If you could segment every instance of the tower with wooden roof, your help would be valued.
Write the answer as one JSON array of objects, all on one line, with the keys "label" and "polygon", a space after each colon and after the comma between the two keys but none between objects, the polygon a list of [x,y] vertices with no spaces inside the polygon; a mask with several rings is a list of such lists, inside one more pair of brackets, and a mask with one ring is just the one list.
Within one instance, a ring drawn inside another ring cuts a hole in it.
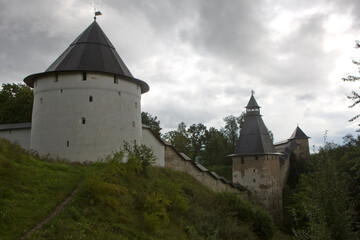
[{"label": "tower with wooden roof", "polygon": [[95,19],[49,67],[45,72],[29,75],[23,81],[29,86],[34,88],[34,102],[32,118],[31,143],[30,149],[37,151],[41,155],[47,155],[53,158],[60,158],[72,161],[97,161],[121,146],[124,141],[141,141],[142,128],[141,119],[141,94],[149,90],[148,83],[133,77],[112,44],[98,24]]},{"label": "tower with wooden roof", "polygon": [[299,158],[304,159],[308,159],[310,155],[309,148],[309,137],[301,130],[299,126],[297,126],[297,127],[292,134],[290,138],[290,140],[292,140],[296,142],[297,146],[296,150],[294,152]]},{"label": "tower with wooden roof", "polygon": [[269,134],[268,130],[265,125],[260,114],[260,108],[253,94],[252,94],[246,108],[246,113],[243,125],[240,131],[240,135],[233,155],[229,155],[232,157],[233,165],[232,173],[233,175],[233,182],[238,183],[246,187],[250,193],[250,198],[252,202],[261,206],[270,212],[276,221],[282,218],[282,185],[280,180],[281,170],[279,160],[279,153],[276,151]]}]

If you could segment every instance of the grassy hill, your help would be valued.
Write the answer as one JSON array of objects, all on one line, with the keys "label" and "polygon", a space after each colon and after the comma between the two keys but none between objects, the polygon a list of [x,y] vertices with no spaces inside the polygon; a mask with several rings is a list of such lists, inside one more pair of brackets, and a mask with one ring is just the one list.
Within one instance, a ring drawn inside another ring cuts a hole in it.
[{"label": "grassy hill", "polygon": [[216,194],[185,173],[177,172],[167,169],[148,166],[138,157],[131,158],[126,164],[119,161],[121,154],[116,155],[105,163],[99,163],[88,165],[80,165],[61,162],[53,162],[38,158],[25,152],[19,147],[4,140],[0,139],[0,239],[18,239],[44,219],[81,183],[78,192],[65,207],[61,212],[32,235],[29,239],[290,239],[276,230],[269,215],[262,210],[242,200],[238,195],[227,193]]}]

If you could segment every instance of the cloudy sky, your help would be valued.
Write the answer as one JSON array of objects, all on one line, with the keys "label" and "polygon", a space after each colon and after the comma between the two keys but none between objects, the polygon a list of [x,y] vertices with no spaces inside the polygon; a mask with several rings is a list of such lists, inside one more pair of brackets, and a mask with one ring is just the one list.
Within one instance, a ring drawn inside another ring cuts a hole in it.
[{"label": "cloudy sky", "polygon": [[[350,61],[360,57],[360,50],[354,49],[355,40],[360,40],[360,1],[356,0],[321,1],[307,0],[181,0],[103,0],[93,2],[103,15],[98,17],[98,22],[134,76],[147,82],[150,86],[150,91],[142,96],[142,110],[158,116],[165,132],[176,128],[182,120],[187,124],[200,123],[218,128],[224,126],[223,117],[230,115],[240,115],[248,101],[253,88],[267,127],[274,133],[275,141],[287,139],[298,124],[310,138],[310,144],[318,147],[322,144],[324,132],[328,129],[328,140],[342,144],[342,137],[349,133],[356,134],[357,123],[349,123],[348,120],[359,112],[359,108],[349,109],[351,102],[345,96],[358,88],[359,84],[340,81],[347,74],[357,74],[357,68]],[[10,1],[0,0],[0,83],[20,82],[28,75],[44,71],[93,20],[93,10],[88,0],[14,0]]]}]

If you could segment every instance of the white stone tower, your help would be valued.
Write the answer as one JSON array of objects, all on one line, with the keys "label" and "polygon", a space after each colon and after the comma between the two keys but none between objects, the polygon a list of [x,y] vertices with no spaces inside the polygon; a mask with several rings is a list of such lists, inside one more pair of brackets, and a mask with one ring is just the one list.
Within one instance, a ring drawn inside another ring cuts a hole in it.
[{"label": "white stone tower", "polygon": [[53,158],[60,158],[79,162],[98,161],[111,152],[118,149],[125,141],[141,141],[142,134],[141,113],[141,94],[149,91],[149,86],[144,81],[134,78],[120,57],[111,43],[95,20],[83,33],[81,33],[57,60],[44,72],[31,75],[25,78],[24,82],[34,89],[34,102],[32,118],[31,143],[29,147],[43,156],[47,155]]}]

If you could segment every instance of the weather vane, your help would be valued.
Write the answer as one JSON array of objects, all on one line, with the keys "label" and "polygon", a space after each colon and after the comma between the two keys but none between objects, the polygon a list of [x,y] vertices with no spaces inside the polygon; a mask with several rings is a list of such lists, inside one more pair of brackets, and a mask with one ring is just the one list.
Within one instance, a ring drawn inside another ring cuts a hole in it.
[{"label": "weather vane", "polygon": [[255,93],[255,91],[253,90],[251,90],[251,94],[254,95]]},{"label": "weather vane", "polygon": [[98,10],[97,9],[96,5],[99,5],[99,3],[95,3],[91,2],[90,3],[91,8],[94,10],[94,20],[96,20],[96,16],[99,16],[103,14]]}]

